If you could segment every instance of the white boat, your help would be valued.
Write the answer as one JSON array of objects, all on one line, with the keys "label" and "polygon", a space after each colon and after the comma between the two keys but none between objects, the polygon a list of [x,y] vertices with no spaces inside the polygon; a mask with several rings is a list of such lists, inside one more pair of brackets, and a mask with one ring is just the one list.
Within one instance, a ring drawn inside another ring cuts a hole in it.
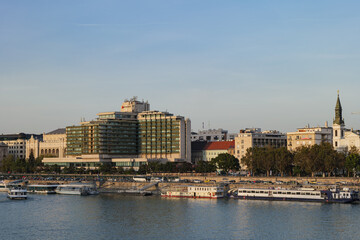
[{"label": "white boat", "polygon": [[80,195],[84,196],[89,195],[95,195],[99,194],[99,193],[96,188],[96,185],[92,184],[84,183],[74,183],[70,184],[65,184],[57,186],[57,187],[55,190],[55,192],[59,194],[76,195]]},{"label": "white boat", "polygon": [[56,193],[55,189],[60,185],[28,185],[27,188],[28,192],[31,193],[48,194],[54,194]]},{"label": "white boat", "polygon": [[167,191],[161,194],[162,197],[166,197],[185,198],[207,198],[214,199],[223,198],[224,196],[224,189],[223,187],[211,186],[189,186],[185,187],[180,187],[180,189],[173,191]]},{"label": "white boat", "polygon": [[287,189],[268,189],[246,188],[240,188],[229,191],[229,197],[232,198],[248,200],[267,200],[290,201],[308,201],[315,202],[338,203],[350,203],[355,201],[359,198],[357,192],[347,189],[341,190],[337,188],[326,190],[316,190],[311,188]]},{"label": "white boat", "polygon": [[0,181],[0,192],[8,192],[8,190],[9,190],[7,185],[4,181]]},{"label": "white boat", "polygon": [[15,188],[11,188],[8,190],[8,194],[7,197],[13,200],[26,199],[27,199],[27,190],[22,188],[18,188],[14,187]]}]

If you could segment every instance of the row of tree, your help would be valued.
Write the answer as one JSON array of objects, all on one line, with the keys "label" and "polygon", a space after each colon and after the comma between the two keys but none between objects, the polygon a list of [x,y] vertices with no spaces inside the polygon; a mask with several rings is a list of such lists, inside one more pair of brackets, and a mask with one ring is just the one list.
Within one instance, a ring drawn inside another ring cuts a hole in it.
[{"label": "row of tree", "polygon": [[[241,159],[241,163],[254,175],[285,175],[289,176],[293,175],[312,176],[316,174],[322,174],[323,176],[350,175],[355,176],[357,172],[360,172],[360,157],[358,149],[353,147],[347,152],[336,152],[330,143],[323,143],[319,145],[307,146],[299,148],[293,152],[288,151],[285,147],[279,148],[267,147],[263,148],[256,147],[247,149],[246,155]],[[188,173],[192,172],[201,173],[209,173],[219,171],[226,173],[238,171],[240,168],[239,160],[232,155],[227,154],[220,154],[215,158],[210,161],[200,161],[194,165],[187,163],[176,163],[168,162],[164,164],[157,162],[151,162],[140,166],[137,172],[132,168],[124,170],[122,167],[116,167],[109,164],[100,164],[96,170],[91,170],[72,166],[63,168],[57,165],[43,165],[41,157],[35,159],[32,153],[28,159],[16,159],[10,154],[2,161],[1,172],[30,173],[59,173],[70,174],[75,173],[79,174],[94,173],[121,174],[126,174],[169,173]]]},{"label": "row of tree", "polygon": [[266,147],[262,148],[256,147],[247,149],[247,153],[241,160],[244,165],[254,174],[265,174],[269,176],[270,172],[274,174],[287,175],[310,175],[321,174],[324,176],[330,176],[341,175],[353,173],[355,175],[360,169],[360,162],[359,151],[354,147],[351,148],[349,152],[337,152],[330,143],[323,143],[319,145],[304,146],[293,152],[288,151],[285,147],[279,148]]}]

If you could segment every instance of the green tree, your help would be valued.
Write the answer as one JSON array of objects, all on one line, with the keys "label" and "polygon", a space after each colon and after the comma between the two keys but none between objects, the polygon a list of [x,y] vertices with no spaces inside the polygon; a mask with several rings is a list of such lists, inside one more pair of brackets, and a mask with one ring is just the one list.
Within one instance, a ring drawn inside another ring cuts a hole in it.
[{"label": "green tree", "polygon": [[288,151],[286,147],[283,147],[275,149],[275,167],[280,173],[282,177],[284,176],[284,172],[289,171],[290,171],[293,161],[293,157],[290,151]]},{"label": "green tree", "polygon": [[216,165],[211,162],[207,161],[199,161],[195,166],[195,172],[200,173],[204,173],[215,172],[216,170]]},{"label": "green tree", "polygon": [[350,174],[352,171],[354,178],[356,174],[356,169],[357,169],[360,163],[359,164],[360,159],[359,154],[355,153],[350,153],[346,158],[345,163],[345,167],[348,173],[348,178]]},{"label": "green tree", "polygon": [[231,170],[237,171],[240,169],[239,160],[232,155],[227,153],[222,153],[218,155],[218,156],[211,160],[211,162],[217,166],[217,168],[222,170],[226,173],[227,173]]}]

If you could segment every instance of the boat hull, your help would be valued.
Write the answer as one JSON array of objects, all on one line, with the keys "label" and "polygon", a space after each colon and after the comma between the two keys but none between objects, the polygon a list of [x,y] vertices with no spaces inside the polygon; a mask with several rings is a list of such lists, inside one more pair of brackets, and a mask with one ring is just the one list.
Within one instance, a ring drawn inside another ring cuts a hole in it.
[{"label": "boat hull", "polygon": [[355,201],[355,199],[330,199],[332,200],[324,199],[315,199],[297,198],[277,197],[269,197],[249,196],[235,196],[231,195],[230,198],[242,200],[258,200],[277,201],[288,201],[307,202],[313,202],[332,203],[351,203]]},{"label": "boat hull", "polygon": [[175,198],[197,198],[212,199],[216,199],[223,198],[223,196],[188,196],[172,195],[161,195],[162,197]]}]

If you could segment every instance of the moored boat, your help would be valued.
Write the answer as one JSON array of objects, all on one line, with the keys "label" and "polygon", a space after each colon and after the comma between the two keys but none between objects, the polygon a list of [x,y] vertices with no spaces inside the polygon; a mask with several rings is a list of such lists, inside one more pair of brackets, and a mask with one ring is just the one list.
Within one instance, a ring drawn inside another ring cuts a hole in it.
[{"label": "moored boat", "polygon": [[351,203],[357,200],[358,196],[357,192],[347,189],[341,189],[336,188],[325,190],[317,190],[310,188],[288,189],[268,189],[246,188],[238,188],[234,190],[230,190],[228,194],[230,198],[242,199],[247,200],[264,200],[287,201],[307,201],[314,202],[337,203]]},{"label": "moored boat", "polygon": [[99,194],[99,193],[96,188],[96,186],[95,184],[83,183],[74,183],[70,184],[65,184],[57,186],[57,187],[55,190],[55,192],[59,194],[76,195],[80,195],[84,196],[89,195],[95,195]]},{"label": "moored boat", "polygon": [[0,192],[7,192],[9,190],[7,185],[4,181],[0,181]]},{"label": "moored boat", "polygon": [[161,194],[162,197],[166,197],[185,198],[207,198],[214,199],[223,198],[224,196],[224,189],[223,187],[211,186],[189,186],[185,187],[179,187],[181,188],[173,191],[167,191]]},{"label": "moored boat", "polygon": [[48,194],[54,194],[56,193],[55,189],[60,185],[28,185],[27,188],[28,192],[31,193]]},{"label": "moored boat", "polygon": [[12,200],[28,199],[27,198],[27,191],[26,189],[14,187],[15,188],[10,188],[8,191],[8,195],[6,196]]}]

